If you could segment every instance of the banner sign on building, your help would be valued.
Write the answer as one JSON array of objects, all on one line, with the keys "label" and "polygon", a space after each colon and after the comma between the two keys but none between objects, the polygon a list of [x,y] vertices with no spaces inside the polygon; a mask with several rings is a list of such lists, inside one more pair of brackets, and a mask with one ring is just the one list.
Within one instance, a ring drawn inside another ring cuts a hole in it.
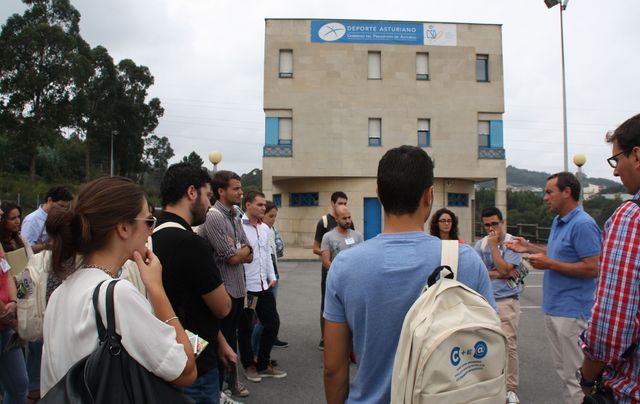
[{"label": "banner sign on building", "polygon": [[311,24],[311,42],[366,43],[447,46],[457,46],[456,24],[418,23],[390,22],[376,21],[313,20]]}]

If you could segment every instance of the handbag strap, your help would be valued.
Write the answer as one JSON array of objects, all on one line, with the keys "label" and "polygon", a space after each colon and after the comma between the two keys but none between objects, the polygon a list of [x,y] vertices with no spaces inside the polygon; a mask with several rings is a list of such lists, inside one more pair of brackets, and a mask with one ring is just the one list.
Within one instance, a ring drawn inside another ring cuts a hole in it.
[{"label": "handbag strap", "polygon": [[101,318],[98,308],[98,299],[100,287],[106,281],[103,281],[94,288],[93,303],[96,316],[96,322],[101,343],[107,342],[108,344],[109,352],[113,355],[119,355],[122,350],[120,341],[121,337],[116,333],[115,326],[114,297],[114,292],[115,286],[119,279],[109,282],[106,293],[106,306],[107,326],[106,331]]}]

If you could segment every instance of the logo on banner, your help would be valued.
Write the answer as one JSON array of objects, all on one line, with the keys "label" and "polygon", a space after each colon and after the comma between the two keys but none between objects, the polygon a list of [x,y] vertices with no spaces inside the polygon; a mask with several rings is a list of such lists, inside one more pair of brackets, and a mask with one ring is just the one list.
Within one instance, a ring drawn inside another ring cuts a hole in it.
[{"label": "logo on banner", "polygon": [[335,22],[331,22],[324,25],[318,30],[318,35],[320,39],[330,42],[338,40],[343,37],[346,33],[346,29],[344,25],[340,23]]}]

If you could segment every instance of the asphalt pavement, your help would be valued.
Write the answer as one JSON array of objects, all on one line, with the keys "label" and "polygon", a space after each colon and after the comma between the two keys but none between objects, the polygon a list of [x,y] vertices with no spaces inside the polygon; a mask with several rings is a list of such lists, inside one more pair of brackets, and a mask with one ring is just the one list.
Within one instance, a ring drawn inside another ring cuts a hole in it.
[{"label": "asphalt pavement", "polygon": [[[285,379],[264,379],[259,383],[248,382],[241,373],[240,379],[250,391],[250,396],[239,400],[245,403],[255,404],[262,403],[267,404],[302,403],[306,404],[325,403],[322,370],[322,353],[317,347],[320,337],[319,317],[320,313],[320,261],[291,261],[279,263],[278,267],[281,278],[277,301],[281,322],[279,338],[290,343],[288,348],[273,348],[272,358],[277,360],[281,369],[287,371],[288,375]],[[561,384],[553,368],[540,307],[542,295],[542,271],[533,271],[526,279],[526,288],[521,299],[521,314],[519,334],[520,372],[520,384],[519,395],[522,403],[544,404],[549,403],[561,403]],[[354,365],[351,372],[355,372]]]}]

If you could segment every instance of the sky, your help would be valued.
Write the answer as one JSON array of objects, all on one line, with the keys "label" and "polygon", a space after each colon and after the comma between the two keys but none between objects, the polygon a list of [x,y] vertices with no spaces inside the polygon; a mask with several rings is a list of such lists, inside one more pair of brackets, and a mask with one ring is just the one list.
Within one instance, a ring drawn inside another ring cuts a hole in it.
[{"label": "sky", "polygon": [[[171,162],[176,162],[194,150],[209,164],[207,156],[214,149],[223,155],[219,168],[245,173],[262,166],[262,148],[264,141],[263,82],[265,18],[358,19],[437,22],[465,22],[502,24],[504,84],[505,89],[504,140],[508,165],[539,171],[554,172],[563,170],[562,76],[559,5],[549,10],[542,0],[436,0],[377,2],[356,0],[348,1],[253,0],[237,1],[211,0],[70,0],[81,13],[81,35],[93,47],[99,45],[106,47],[116,62],[126,57],[148,67],[156,80],[148,95],[160,98],[166,112],[154,134],[168,137],[176,155]],[[637,52],[640,34],[637,18],[640,13],[640,1],[621,1],[571,0],[564,14],[564,26],[569,156],[570,171],[576,171],[571,159],[575,153],[586,154],[587,161],[583,169],[587,176],[615,179],[605,159],[611,155],[611,146],[604,142],[604,134],[640,111],[640,56]],[[4,23],[11,14],[24,12],[25,6],[20,0],[0,0],[0,22]]]}]

